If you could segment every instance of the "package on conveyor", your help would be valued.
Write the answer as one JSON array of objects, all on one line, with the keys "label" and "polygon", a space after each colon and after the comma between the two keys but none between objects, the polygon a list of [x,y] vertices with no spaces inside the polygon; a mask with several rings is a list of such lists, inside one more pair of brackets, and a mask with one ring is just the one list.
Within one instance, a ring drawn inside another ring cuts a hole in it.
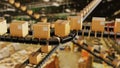
[{"label": "package on conveyor", "polygon": [[33,13],[33,11],[31,10],[27,10],[27,13],[30,15],[34,14]]},{"label": "package on conveyor", "polygon": [[27,7],[26,6],[22,6],[20,7],[22,11],[26,11]]},{"label": "package on conveyor", "polygon": [[14,3],[17,8],[21,7],[20,6],[20,2],[16,2]]},{"label": "package on conveyor", "polygon": [[16,64],[14,68],[26,68],[26,65],[25,65],[21,63],[20,64]]},{"label": "package on conveyor", "polygon": [[34,17],[35,19],[39,19],[40,18],[40,14],[36,13],[34,13]]},{"label": "package on conveyor", "polygon": [[60,37],[64,37],[68,35],[69,35],[70,31],[70,28],[69,21],[65,20],[57,20],[55,23],[55,35],[59,36]]},{"label": "package on conveyor", "polygon": [[116,18],[114,28],[114,32],[116,33],[120,33],[120,18]]},{"label": "package on conveyor", "polygon": [[93,16],[92,21],[91,27],[92,31],[95,31],[104,32],[105,22],[105,18],[103,17],[94,17]]},{"label": "package on conveyor", "polygon": [[50,23],[36,23],[38,24],[34,24],[33,27],[33,36],[34,38],[43,39],[49,39],[50,37]]},{"label": "package on conveyor", "polygon": [[51,52],[50,51],[52,48],[52,46],[46,45],[42,45],[41,47],[41,51],[45,53]]},{"label": "package on conveyor", "polygon": [[41,17],[41,22],[46,23],[47,23],[47,17]]},{"label": "package on conveyor", "polygon": [[14,4],[15,0],[8,0],[10,4]]},{"label": "package on conveyor", "polygon": [[70,29],[73,30],[82,30],[82,17],[80,16],[68,16],[68,21],[70,21]]},{"label": "package on conveyor", "polygon": [[29,62],[32,64],[37,64],[41,61],[42,55],[38,52],[35,53],[34,51],[29,57]]},{"label": "package on conveyor", "polygon": [[11,23],[10,26],[10,34],[11,36],[20,37],[26,37],[24,36],[28,35],[28,22],[24,21],[15,21]]},{"label": "package on conveyor", "polygon": [[6,33],[7,31],[7,25],[6,20],[2,17],[0,17],[0,35],[2,35]]}]

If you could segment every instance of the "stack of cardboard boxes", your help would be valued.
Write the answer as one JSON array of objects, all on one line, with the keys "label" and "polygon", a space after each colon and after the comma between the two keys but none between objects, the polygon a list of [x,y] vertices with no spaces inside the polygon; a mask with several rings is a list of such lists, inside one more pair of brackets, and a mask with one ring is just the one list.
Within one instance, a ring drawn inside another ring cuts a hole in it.
[{"label": "stack of cardboard boxes", "polygon": [[34,38],[43,39],[49,39],[50,37],[50,23],[36,23],[38,24],[34,24],[33,27],[33,36]]},{"label": "stack of cardboard boxes", "polygon": [[64,37],[68,35],[69,35],[70,31],[70,28],[69,21],[65,20],[57,20],[55,23],[55,35],[59,36],[60,37]]},{"label": "stack of cardboard boxes", "polygon": [[7,24],[5,19],[1,17],[0,20],[0,35],[2,35],[6,33],[7,31]]},{"label": "stack of cardboard boxes", "polygon": [[70,29],[73,30],[82,30],[82,17],[80,16],[68,16],[68,21],[70,21]]},{"label": "stack of cardboard boxes", "polygon": [[115,21],[114,30],[115,35],[116,33],[120,33],[120,19],[117,18]]},{"label": "stack of cardboard boxes", "polygon": [[11,23],[10,26],[10,34],[11,36],[20,37],[26,37],[24,36],[28,35],[28,22],[24,21],[15,21]]},{"label": "stack of cardboard boxes", "polygon": [[92,21],[91,30],[97,32],[97,31],[100,32],[104,32],[105,22],[105,18],[101,17],[93,17]]}]

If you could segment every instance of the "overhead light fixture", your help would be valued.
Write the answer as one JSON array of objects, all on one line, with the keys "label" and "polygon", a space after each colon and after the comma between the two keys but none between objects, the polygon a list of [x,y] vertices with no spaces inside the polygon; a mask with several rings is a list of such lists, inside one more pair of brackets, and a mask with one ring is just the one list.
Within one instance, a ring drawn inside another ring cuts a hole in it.
[{"label": "overhead light fixture", "polygon": [[52,5],[57,7],[60,6],[59,3],[55,2],[54,1]]},{"label": "overhead light fixture", "polygon": [[49,2],[51,0],[42,0],[45,2]]}]

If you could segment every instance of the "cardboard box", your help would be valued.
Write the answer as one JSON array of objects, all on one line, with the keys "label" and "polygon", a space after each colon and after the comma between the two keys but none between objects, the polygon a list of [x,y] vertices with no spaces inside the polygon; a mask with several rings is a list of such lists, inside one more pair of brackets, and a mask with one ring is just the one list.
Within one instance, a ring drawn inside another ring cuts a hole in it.
[{"label": "cardboard box", "polygon": [[14,68],[26,68],[26,65],[24,65],[20,63],[21,64],[16,64]]},{"label": "cardboard box", "polygon": [[5,19],[4,18],[0,18],[0,35],[2,35],[6,33],[7,31],[7,24]]},{"label": "cardboard box", "polygon": [[31,10],[27,10],[27,13],[30,15],[34,14],[33,13],[33,11]]},{"label": "cardboard box", "polygon": [[80,16],[68,16],[68,21],[70,21],[70,29],[73,30],[82,30],[82,17]]},{"label": "cardboard box", "polygon": [[41,20],[42,21],[40,22],[47,23],[47,17],[42,17]]},{"label": "cardboard box", "polygon": [[93,17],[92,19],[92,23],[91,27],[92,31],[95,31],[104,32],[105,22],[105,18],[101,17]]},{"label": "cardboard box", "polygon": [[26,11],[27,7],[26,6],[22,6],[20,7],[22,11]]},{"label": "cardboard box", "polygon": [[14,3],[17,8],[20,7],[20,3],[18,2],[16,2]]},{"label": "cardboard box", "polygon": [[28,22],[24,21],[15,21],[11,23],[10,26],[10,34],[11,36],[20,37],[25,37],[28,33]]},{"label": "cardboard box", "polygon": [[34,24],[33,27],[33,36],[34,38],[43,39],[49,39],[50,37],[50,23],[36,23],[38,24]]},{"label": "cardboard box", "polygon": [[69,35],[70,31],[70,28],[69,21],[65,20],[57,20],[55,23],[55,35],[59,36],[60,37],[64,37],[68,35]]},{"label": "cardboard box", "polygon": [[40,14],[35,13],[34,16],[34,18],[38,19],[39,17],[40,19]]},{"label": "cardboard box", "polygon": [[29,62],[32,64],[38,64],[41,60],[42,57],[40,53],[38,51],[37,53],[33,52],[29,57]]},{"label": "cardboard box", "polygon": [[53,48],[52,47],[48,45],[45,45],[41,46],[41,51],[45,53],[51,52],[49,51]]},{"label": "cardboard box", "polygon": [[114,30],[115,33],[120,33],[120,17],[118,20],[118,17],[115,21]]},{"label": "cardboard box", "polygon": [[10,4],[14,4],[15,0],[8,0]]}]

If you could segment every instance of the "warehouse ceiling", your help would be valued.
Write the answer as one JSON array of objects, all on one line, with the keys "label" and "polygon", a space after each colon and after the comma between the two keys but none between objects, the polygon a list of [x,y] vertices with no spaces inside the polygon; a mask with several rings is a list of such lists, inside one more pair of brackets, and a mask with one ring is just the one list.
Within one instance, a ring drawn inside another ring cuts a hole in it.
[{"label": "warehouse ceiling", "polygon": [[[93,0],[14,0],[19,2],[23,3],[22,4],[27,6],[29,10],[30,9],[31,9],[36,12],[42,14],[53,14],[64,13],[79,12],[91,1]],[[102,16],[110,18],[113,18],[120,17],[120,0],[103,0],[101,4],[96,8],[88,18],[89,21],[92,18],[90,17],[97,16]],[[15,11],[16,9],[10,5],[4,2],[1,1],[3,0],[0,0],[0,16],[3,16],[5,14],[9,14],[13,16],[16,15],[24,15],[26,14],[19,12],[21,11]]]}]

